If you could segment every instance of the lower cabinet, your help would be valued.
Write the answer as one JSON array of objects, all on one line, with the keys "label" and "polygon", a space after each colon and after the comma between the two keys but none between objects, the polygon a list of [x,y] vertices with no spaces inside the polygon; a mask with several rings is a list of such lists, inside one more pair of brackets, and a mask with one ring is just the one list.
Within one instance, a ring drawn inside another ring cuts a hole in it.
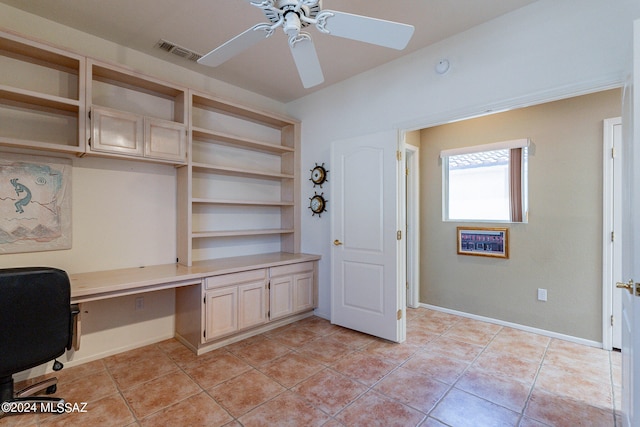
[{"label": "lower cabinet", "polygon": [[270,319],[275,319],[314,308],[315,293],[314,290],[314,262],[307,262],[270,268]]},{"label": "lower cabinet", "polygon": [[207,342],[238,331],[267,322],[267,268],[210,277],[204,280],[204,300],[205,328],[203,334],[203,342]]},{"label": "lower cabinet", "polygon": [[236,335],[248,336],[254,330],[258,333],[268,329],[271,321],[282,320],[273,326],[280,326],[287,317],[310,311],[316,306],[316,262],[310,261],[212,276],[202,279],[202,285],[195,285],[176,289],[176,336],[199,354],[209,349],[214,344],[224,341],[231,342]]}]

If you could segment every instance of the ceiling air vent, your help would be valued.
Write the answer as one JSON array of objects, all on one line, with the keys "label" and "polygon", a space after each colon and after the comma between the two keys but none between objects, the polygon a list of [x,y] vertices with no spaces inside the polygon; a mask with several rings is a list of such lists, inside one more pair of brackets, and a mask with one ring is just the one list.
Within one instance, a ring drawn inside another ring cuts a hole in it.
[{"label": "ceiling air vent", "polygon": [[180,46],[174,43],[161,39],[156,45],[156,47],[165,51],[169,52],[173,54],[191,61],[195,62],[202,57],[202,55]]}]

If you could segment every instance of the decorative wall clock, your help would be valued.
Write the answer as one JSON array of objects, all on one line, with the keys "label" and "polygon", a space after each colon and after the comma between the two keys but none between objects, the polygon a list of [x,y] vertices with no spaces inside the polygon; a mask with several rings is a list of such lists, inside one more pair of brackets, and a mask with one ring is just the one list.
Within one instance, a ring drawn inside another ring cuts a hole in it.
[{"label": "decorative wall clock", "polygon": [[321,166],[316,163],[314,168],[311,169],[311,175],[310,180],[314,183],[314,187],[318,184],[322,189],[322,184],[327,181],[327,173],[329,172],[324,166],[323,162]]},{"label": "decorative wall clock", "polygon": [[317,213],[320,218],[322,213],[326,211],[326,206],[327,200],[323,196],[324,193],[318,194],[314,192],[314,196],[310,198],[310,203],[309,207],[312,211],[312,217]]}]

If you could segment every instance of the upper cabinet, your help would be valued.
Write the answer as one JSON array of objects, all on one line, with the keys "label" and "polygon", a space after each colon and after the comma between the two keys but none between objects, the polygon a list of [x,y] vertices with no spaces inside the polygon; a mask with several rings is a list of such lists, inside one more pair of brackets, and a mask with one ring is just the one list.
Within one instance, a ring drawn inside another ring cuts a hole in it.
[{"label": "upper cabinet", "polygon": [[87,104],[89,111],[89,119],[87,129],[88,153],[117,156],[133,157],[184,165],[187,161],[187,109],[185,103],[187,89],[131,71],[92,60],[87,60]]},{"label": "upper cabinet", "polygon": [[85,112],[84,108],[85,92],[85,58],[41,43],[35,42],[4,32],[0,32],[0,145],[29,148],[80,154],[85,151],[84,131],[85,127]]}]

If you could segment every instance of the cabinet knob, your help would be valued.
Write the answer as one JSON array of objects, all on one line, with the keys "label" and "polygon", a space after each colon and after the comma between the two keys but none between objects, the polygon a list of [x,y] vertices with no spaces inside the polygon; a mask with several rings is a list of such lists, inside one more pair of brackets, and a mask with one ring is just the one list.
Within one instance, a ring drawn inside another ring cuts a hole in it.
[{"label": "cabinet knob", "polygon": [[343,244],[340,240],[336,239],[336,241],[335,239],[333,243],[335,246],[339,246]]}]

